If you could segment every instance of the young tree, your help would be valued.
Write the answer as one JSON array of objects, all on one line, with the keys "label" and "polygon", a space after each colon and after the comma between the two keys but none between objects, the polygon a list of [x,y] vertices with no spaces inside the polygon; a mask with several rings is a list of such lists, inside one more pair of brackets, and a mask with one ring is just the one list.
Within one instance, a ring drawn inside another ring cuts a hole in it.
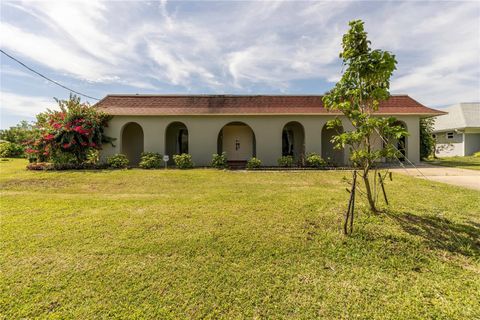
[{"label": "young tree", "polygon": [[[371,212],[378,212],[375,200],[375,196],[372,191],[371,170],[375,168],[375,164],[382,158],[393,158],[399,155],[394,143],[407,134],[404,128],[396,123],[396,119],[392,117],[382,117],[375,115],[380,102],[389,98],[390,77],[396,68],[395,56],[389,52],[380,50],[372,50],[364,28],[364,24],[360,19],[349,22],[350,29],[343,37],[342,44],[343,50],[340,54],[344,64],[345,70],[339,82],[322,98],[326,109],[340,111],[349,120],[353,127],[353,131],[340,133],[334,136],[332,140],[336,148],[344,148],[348,146],[350,150],[350,160],[364,182],[366,196]],[[341,120],[337,118],[327,124],[331,129],[341,126]],[[375,148],[374,139],[382,139],[382,146]]]}]

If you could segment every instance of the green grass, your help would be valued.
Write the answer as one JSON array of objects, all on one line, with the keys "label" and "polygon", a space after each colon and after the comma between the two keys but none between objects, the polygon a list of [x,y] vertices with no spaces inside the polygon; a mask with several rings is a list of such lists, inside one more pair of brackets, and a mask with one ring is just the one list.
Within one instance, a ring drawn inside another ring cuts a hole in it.
[{"label": "green grass", "polygon": [[[480,317],[480,227],[479,192],[395,174],[387,186],[391,203],[388,214],[374,216],[363,213],[356,217],[356,229],[352,237],[342,236],[340,228],[348,197],[342,179],[349,172],[234,172],[196,169],[183,171],[141,170],[56,172],[31,172],[25,170],[25,160],[0,162],[1,207],[0,242],[0,318],[10,319],[39,317],[56,319],[129,318],[164,319],[220,318],[377,319],[472,319]],[[360,200],[356,209],[364,211],[365,204]]]},{"label": "green grass", "polygon": [[464,156],[466,157],[451,157],[439,158],[432,160],[426,162],[437,165],[467,169],[480,170],[480,157],[468,156]]}]

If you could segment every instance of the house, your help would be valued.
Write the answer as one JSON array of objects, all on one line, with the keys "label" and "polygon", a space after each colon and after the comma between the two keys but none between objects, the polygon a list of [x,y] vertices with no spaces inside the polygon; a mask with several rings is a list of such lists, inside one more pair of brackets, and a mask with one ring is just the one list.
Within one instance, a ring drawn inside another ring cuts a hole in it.
[{"label": "house", "polygon": [[[133,164],[138,164],[141,152],[148,151],[169,155],[171,160],[173,154],[190,153],[196,166],[208,166],[214,153],[226,152],[228,160],[232,162],[244,162],[254,156],[261,159],[263,166],[277,166],[277,159],[283,155],[292,155],[298,160],[308,153],[313,152],[320,154],[323,158],[339,164],[345,164],[348,159],[348,150],[335,150],[330,140],[336,131],[326,127],[326,122],[337,116],[342,120],[343,130],[354,129],[346,118],[336,112],[330,112],[323,107],[322,96],[318,95],[108,95],[96,104],[99,109],[114,116],[105,132],[116,139],[115,146],[106,146],[102,153],[103,158],[116,153],[125,153]],[[407,95],[395,95],[380,104],[378,115],[387,116],[395,116],[401,124],[407,128],[409,135],[399,146],[405,155],[413,162],[419,162],[419,118],[439,115],[443,112],[424,106]],[[379,137],[376,142],[381,147],[382,141]]]},{"label": "house", "polygon": [[435,117],[434,136],[436,140],[435,154],[440,157],[457,156],[469,156],[476,152],[480,151],[480,103],[460,103],[444,109],[449,114]]}]

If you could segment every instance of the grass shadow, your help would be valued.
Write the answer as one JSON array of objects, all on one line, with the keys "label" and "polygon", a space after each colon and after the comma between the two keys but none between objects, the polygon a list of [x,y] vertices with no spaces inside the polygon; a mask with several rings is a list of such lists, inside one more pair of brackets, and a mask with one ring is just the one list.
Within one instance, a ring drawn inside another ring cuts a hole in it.
[{"label": "grass shadow", "polygon": [[469,220],[465,223],[458,223],[442,217],[434,216],[420,216],[405,212],[398,214],[394,214],[390,213],[389,216],[395,220],[407,233],[421,237],[430,248],[435,249],[439,249],[467,256],[480,257],[480,224]]}]

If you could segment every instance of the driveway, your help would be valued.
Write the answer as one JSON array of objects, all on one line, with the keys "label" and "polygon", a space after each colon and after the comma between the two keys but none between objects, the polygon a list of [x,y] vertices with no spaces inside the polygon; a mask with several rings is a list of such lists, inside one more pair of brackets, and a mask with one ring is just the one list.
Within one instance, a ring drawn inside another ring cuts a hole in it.
[{"label": "driveway", "polygon": [[480,190],[480,170],[472,170],[430,165],[428,164],[421,164],[417,165],[418,170],[409,165],[405,164],[406,168],[393,168],[391,171],[420,178],[464,187],[472,189]]}]

